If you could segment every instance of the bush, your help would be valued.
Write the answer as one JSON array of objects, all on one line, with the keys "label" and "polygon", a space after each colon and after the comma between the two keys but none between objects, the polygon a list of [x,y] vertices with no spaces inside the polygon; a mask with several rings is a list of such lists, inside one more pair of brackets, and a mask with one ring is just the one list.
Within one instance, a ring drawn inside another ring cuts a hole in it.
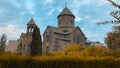
[{"label": "bush", "polygon": [[62,51],[56,52],[52,52],[48,57],[47,55],[37,56],[31,57],[33,56],[23,56],[15,54],[9,53],[5,53],[0,56],[0,68],[120,68],[120,50],[116,51],[113,51],[107,48],[108,47],[100,46],[91,46],[85,47],[78,45],[71,45],[69,46]]},{"label": "bush", "polygon": [[1,56],[0,57],[0,68],[119,68],[120,66],[120,58],[108,57],[83,57],[67,56],[41,56],[31,57],[21,56],[14,54],[8,54],[9,57],[5,57],[5,55]]},{"label": "bush", "polygon": [[112,56],[116,58],[119,58],[120,56],[120,50],[117,50],[113,51],[109,54]]},{"label": "bush", "polygon": [[100,57],[105,56],[109,56],[109,55],[112,51],[108,48],[104,46],[90,46],[86,48],[82,51],[81,50],[81,55],[84,56],[95,56],[93,57],[98,56]]}]

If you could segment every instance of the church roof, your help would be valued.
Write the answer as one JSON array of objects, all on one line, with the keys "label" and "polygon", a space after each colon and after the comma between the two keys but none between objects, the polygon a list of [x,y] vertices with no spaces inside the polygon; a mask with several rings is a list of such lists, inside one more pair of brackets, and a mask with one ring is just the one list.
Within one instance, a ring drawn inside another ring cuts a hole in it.
[{"label": "church roof", "polygon": [[26,24],[29,25],[36,25],[32,17],[31,20]]},{"label": "church roof", "polygon": [[61,16],[66,15],[70,15],[74,17],[75,17],[73,13],[66,7],[62,10],[62,11],[58,16],[58,17]]},{"label": "church roof", "polygon": [[[48,26],[46,30],[49,29],[51,29],[49,30],[55,33],[66,34],[72,33],[72,31],[76,28],[69,28],[65,29],[65,28],[62,29],[51,26]],[[46,32],[47,31],[43,32],[46,33]],[[43,35],[44,35],[44,34],[43,33]]]},{"label": "church roof", "polygon": [[78,30],[87,40],[87,38],[80,28],[79,27],[71,28],[59,28],[51,26],[48,26],[43,34],[43,36],[48,32],[52,32],[56,34],[60,34],[65,35],[71,34],[77,31],[75,30]]}]

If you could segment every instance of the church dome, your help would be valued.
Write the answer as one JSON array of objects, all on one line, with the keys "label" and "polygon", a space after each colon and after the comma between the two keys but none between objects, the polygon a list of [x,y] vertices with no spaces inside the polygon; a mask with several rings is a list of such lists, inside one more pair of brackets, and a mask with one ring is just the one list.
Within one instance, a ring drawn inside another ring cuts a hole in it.
[{"label": "church dome", "polygon": [[26,24],[29,25],[36,25],[32,17],[31,20]]},{"label": "church dome", "polygon": [[75,18],[74,14],[66,7],[65,7],[62,12],[58,15],[58,18],[61,16],[67,15],[72,16]]}]

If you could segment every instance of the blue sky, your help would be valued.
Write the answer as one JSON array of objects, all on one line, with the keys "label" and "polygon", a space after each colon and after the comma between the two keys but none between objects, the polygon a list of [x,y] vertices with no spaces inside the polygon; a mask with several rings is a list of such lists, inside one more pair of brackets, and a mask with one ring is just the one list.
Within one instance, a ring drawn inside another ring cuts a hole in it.
[{"label": "blue sky", "polygon": [[[33,17],[36,23],[39,27],[42,35],[48,25],[55,26],[57,27],[57,15],[64,9],[65,5],[66,1],[67,2],[67,6],[72,12],[76,17],[75,22],[76,20],[76,26],[79,26],[84,33],[88,39],[89,40],[93,41],[97,41],[104,42],[104,37],[105,39],[106,35],[107,32],[112,30],[112,26],[111,24],[103,25],[96,25],[96,22],[108,20],[110,20],[115,19],[108,15],[112,11],[117,10],[117,8],[114,8],[108,1],[104,0],[0,0],[0,35],[4,33],[7,35],[8,40],[14,40],[19,39],[20,35],[22,32],[26,32],[26,25],[31,18],[32,17]],[[118,3],[119,0],[113,0]]]}]

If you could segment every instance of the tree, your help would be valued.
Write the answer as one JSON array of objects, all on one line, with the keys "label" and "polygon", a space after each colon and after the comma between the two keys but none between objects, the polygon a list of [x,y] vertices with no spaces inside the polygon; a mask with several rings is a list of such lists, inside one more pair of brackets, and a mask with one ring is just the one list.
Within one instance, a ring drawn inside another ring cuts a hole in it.
[{"label": "tree", "polygon": [[32,42],[30,46],[30,52],[31,56],[35,56],[43,54],[42,53],[42,42],[39,28],[36,26],[33,31],[32,36]]},{"label": "tree", "polygon": [[7,39],[5,38],[8,37],[4,34],[2,34],[0,41],[0,54],[1,54],[5,51],[6,43]]},{"label": "tree", "polygon": [[111,16],[115,18],[115,20],[109,21],[99,22],[96,24],[106,24],[110,23],[115,24],[120,24],[120,5],[116,4],[115,2],[111,0],[107,0],[107,1],[111,2],[113,6],[117,7],[119,10],[115,11],[112,11],[110,14]]},{"label": "tree", "polygon": [[111,0],[107,0],[112,3],[112,5],[120,9],[120,5],[117,4]]},{"label": "tree", "polygon": [[119,50],[120,48],[120,26],[115,26],[113,31],[108,33],[106,39],[105,37],[105,42],[110,49],[115,50]]},{"label": "tree", "polygon": [[[108,46],[110,48],[113,50],[117,50],[120,49],[120,45],[119,47],[120,43],[119,40],[120,42],[120,26],[114,26],[113,30],[114,28],[113,32],[110,32],[108,33],[106,39],[105,37],[105,42]],[[110,14],[111,16],[115,18],[115,20],[102,22],[98,22],[97,24],[106,24],[110,23],[115,24],[120,24],[120,9],[120,5],[116,4],[115,2],[111,0],[106,0],[110,2],[111,2],[113,6],[118,8],[119,10],[115,11],[112,11]]]}]

